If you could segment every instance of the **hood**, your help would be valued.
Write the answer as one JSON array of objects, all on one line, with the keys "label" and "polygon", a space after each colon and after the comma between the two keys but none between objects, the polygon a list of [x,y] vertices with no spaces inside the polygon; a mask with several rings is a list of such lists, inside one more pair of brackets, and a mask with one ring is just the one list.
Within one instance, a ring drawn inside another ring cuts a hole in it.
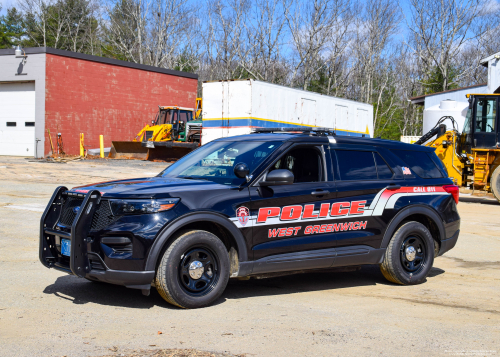
[{"label": "hood", "polygon": [[86,193],[92,190],[96,190],[100,191],[102,196],[106,198],[163,198],[176,197],[176,194],[184,191],[203,190],[213,190],[228,189],[232,186],[218,184],[210,181],[189,179],[158,177],[153,177],[149,178],[142,178],[104,182],[89,185],[74,187],[69,192]]}]

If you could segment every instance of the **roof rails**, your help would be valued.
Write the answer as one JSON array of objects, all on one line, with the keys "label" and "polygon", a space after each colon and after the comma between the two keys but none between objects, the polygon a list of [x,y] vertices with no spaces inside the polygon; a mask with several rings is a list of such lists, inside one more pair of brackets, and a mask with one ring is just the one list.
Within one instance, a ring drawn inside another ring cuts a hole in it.
[{"label": "roof rails", "polygon": [[252,130],[252,134],[261,133],[271,133],[280,132],[297,133],[301,133],[313,135],[324,136],[336,136],[334,129],[329,128],[311,127],[300,127],[288,127],[266,128],[255,128]]}]

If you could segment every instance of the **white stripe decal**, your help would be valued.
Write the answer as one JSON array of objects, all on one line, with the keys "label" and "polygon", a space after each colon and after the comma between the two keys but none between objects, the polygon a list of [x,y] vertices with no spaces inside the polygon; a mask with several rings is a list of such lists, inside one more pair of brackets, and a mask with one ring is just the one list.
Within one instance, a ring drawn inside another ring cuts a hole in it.
[{"label": "white stripe decal", "polygon": [[[450,193],[446,192],[397,192],[397,190],[392,194],[384,188],[377,193],[369,207],[364,210],[362,214],[352,215],[349,214],[341,216],[331,216],[319,218],[314,218],[291,220],[286,220],[282,221],[279,217],[272,217],[267,219],[266,222],[257,223],[257,215],[250,216],[246,224],[242,225],[236,216],[229,219],[239,228],[245,228],[261,226],[289,224],[299,224],[305,222],[317,222],[329,220],[338,220],[374,216],[381,216],[385,209],[394,209],[397,202],[401,197],[420,196],[451,195]],[[312,214],[319,214],[319,210],[315,210]],[[411,187],[407,187],[406,190],[411,189]]]}]

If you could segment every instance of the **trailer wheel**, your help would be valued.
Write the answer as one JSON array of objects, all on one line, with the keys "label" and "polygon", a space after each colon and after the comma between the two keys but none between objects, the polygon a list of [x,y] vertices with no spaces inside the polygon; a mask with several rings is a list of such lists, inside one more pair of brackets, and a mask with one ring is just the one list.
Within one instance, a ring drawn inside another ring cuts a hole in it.
[{"label": "trailer wheel", "polygon": [[229,280],[230,268],[229,257],[226,247],[220,239],[211,233],[200,230],[193,230],[182,233],[164,252],[156,272],[155,285],[158,292],[169,303],[184,308],[198,308],[208,306],[220,297],[224,291]]},{"label": "trailer wheel", "polygon": [[494,171],[490,179],[490,184],[491,190],[496,199],[500,202],[500,166],[498,166]]},{"label": "trailer wheel", "polygon": [[394,283],[405,285],[414,285],[424,282],[433,264],[434,258],[434,241],[429,231],[422,223],[411,221],[404,224],[395,232],[388,245],[385,254],[384,259],[380,267],[382,273],[387,280]]}]

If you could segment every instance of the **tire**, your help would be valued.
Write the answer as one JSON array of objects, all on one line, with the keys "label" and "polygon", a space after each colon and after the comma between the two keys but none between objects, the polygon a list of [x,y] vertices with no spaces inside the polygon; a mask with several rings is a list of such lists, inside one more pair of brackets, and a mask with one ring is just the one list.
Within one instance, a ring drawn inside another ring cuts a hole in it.
[{"label": "tire", "polygon": [[490,179],[490,183],[491,191],[499,203],[500,201],[500,166],[498,166],[494,171]]},{"label": "tire", "polygon": [[413,221],[404,224],[395,232],[389,243],[385,253],[384,259],[380,267],[382,273],[387,280],[394,283],[405,285],[416,285],[424,282],[433,264],[434,258],[434,241],[429,231],[423,224]]},{"label": "tire", "polygon": [[209,305],[219,298],[224,291],[229,280],[230,268],[229,256],[226,247],[219,238],[209,232],[200,230],[192,230],[180,234],[164,252],[156,270],[155,285],[162,298],[169,303],[182,308],[201,308]]}]

